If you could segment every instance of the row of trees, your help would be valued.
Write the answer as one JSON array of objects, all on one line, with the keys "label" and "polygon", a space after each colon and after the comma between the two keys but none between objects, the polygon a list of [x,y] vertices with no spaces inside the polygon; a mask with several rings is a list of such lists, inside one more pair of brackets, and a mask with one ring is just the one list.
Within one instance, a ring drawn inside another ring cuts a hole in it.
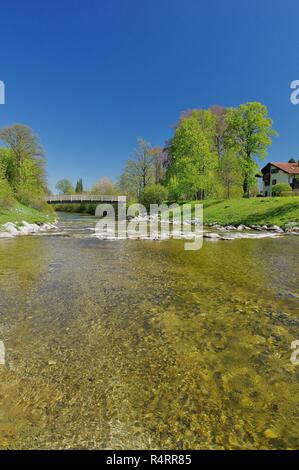
[{"label": "row of trees", "polygon": [[8,207],[14,204],[15,198],[27,205],[41,210],[45,208],[44,196],[47,192],[47,188],[45,168],[45,161],[44,152],[37,137],[30,128],[22,124],[16,124],[12,126],[0,129],[0,141],[3,145],[0,148],[0,203],[2,207]]},{"label": "row of trees", "polygon": [[208,110],[196,109],[183,113],[175,128],[173,137],[169,140],[164,148],[157,147],[153,148],[141,138],[138,142],[138,147],[132,159],[128,160],[119,182],[120,188],[127,194],[140,200],[147,199],[151,193],[156,195],[160,192],[162,196],[166,192],[170,200],[176,201],[180,200],[244,196],[249,197],[257,192],[255,175],[259,170],[256,159],[264,159],[267,154],[267,148],[271,144],[272,136],[276,135],[266,107],[260,103],[255,102],[241,105],[237,108],[226,109],[216,105]]},{"label": "row of trees", "polygon": [[[117,184],[107,178],[103,178],[93,186],[89,192],[95,194],[125,194],[132,199],[145,203],[155,202],[213,198],[247,197],[257,194],[256,174],[260,172],[257,161],[265,158],[273,136],[277,134],[273,129],[273,124],[266,107],[258,102],[241,104],[238,108],[224,108],[216,105],[209,109],[195,109],[183,113],[174,129],[174,134],[164,147],[153,147],[142,138],[138,139],[138,145],[131,159],[128,160]],[[75,188],[69,180],[64,179],[57,183],[56,188],[61,193],[83,192],[82,179],[77,182]]]},{"label": "row of trees", "polygon": [[89,190],[85,190],[83,186],[83,182],[81,177],[77,182],[75,187],[70,180],[66,178],[59,180],[55,186],[59,194],[72,194],[76,193],[81,194],[85,193],[86,194],[91,194],[114,195],[121,194],[121,190],[119,186],[111,181],[108,177],[102,177],[99,181],[94,184]]},{"label": "row of trees", "polygon": [[[258,170],[257,159],[264,159],[275,132],[266,107],[259,102],[242,104],[237,108],[226,109],[216,105],[208,110],[196,109],[183,113],[175,127],[173,136],[164,147],[152,147],[143,139],[138,139],[138,146],[132,158],[128,160],[117,184],[105,177],[98,181],[88,192],[95,194],[126,194],[132,199],[136,199],[142,202],[159,202],[167,199],[173,201],[194,199],[233,197],[243,195],[247,197],[256,192],[256,174]],[[15,198],[27,205],[40,209],[45,208],[44,197],[48,191],[46,181],[44,152],[37,137],[28,126],[20,124],[0,129],[0,189],[0,199],[2,206],[12,204]],[[81,177],[74,187],[68,179],[60,180],[55,187],[62,194],[85,192]]]},{"label": "row of trees", "polygon": [[117,183],[112,182],[108,177],[103,177],[88,190],[83,189],[82,179],[79,179],[75,187],[70,180],[65,178],[57,182],[56,187],[57,191],[61,194],[83,193],[107,195],[121,195],[125,194],[131,199],[135,199],[144,202],[154,198],[158,202],[168,198],[168,192],[166,186],[162,186],[160,183],[164,184],[165,174],[164,150],[160,147],[151,148],[150,144],[142,139],[138,139],[138,146],[134,153],[133,158],[127,161],[125,170]]}]

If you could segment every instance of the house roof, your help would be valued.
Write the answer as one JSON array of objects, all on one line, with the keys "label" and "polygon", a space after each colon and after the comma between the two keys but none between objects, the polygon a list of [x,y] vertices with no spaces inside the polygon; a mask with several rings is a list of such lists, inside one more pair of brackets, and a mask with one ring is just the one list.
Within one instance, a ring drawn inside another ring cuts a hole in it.
[{"label": "house roof", "polygon": [[274,166],[288,174],[299,174],[299,164],[297,163],[284,163],[274,162],[270,162],[263,168],[261,169],[262,173],[266,173],[270,165]]}]

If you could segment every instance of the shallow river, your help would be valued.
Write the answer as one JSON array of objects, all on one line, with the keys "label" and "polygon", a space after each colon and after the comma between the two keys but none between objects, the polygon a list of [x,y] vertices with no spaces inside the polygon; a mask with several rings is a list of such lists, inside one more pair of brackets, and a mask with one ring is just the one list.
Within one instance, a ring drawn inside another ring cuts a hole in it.
[{"label": "shallow river", "polygon": [[58,233],[29,236],[11,240],[0,240],[0,338],[5,348],[5,365],[0,365],[0,448],[21,449],[51,448],[152,449],[223,449],[299,448],[299,367],[291,363],[291,343],[299,338],[299,236],[260,240],[206,241],[200,251],[183,251],[183,241],[102,241],[92,237],[95,218],[61,213]]}]

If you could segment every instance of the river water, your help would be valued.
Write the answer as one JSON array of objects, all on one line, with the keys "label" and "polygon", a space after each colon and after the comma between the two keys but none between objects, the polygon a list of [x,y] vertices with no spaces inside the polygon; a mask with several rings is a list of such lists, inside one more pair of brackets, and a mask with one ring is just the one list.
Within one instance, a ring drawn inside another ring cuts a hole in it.
[{"label": "river water", "polygon": [[95,218],[61,213],[58,232],[0,241],[0,338],[5,348],[5,365],[0,365],[0,449],[65,449],[69,448],[128,449],[234,449],[299,448],[299,367],[291,363],[291,343],[299,338],[299,237],[293,236],[263,240],[205,241],[200,251],[183,251],[184,241],[103,241],[93,237]]}]

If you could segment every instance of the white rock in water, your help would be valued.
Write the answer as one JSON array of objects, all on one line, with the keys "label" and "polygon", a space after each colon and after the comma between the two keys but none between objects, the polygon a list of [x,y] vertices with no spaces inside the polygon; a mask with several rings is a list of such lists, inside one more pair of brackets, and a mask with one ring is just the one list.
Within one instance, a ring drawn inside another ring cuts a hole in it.
[{"label": "white rock in water", "polygon": [[5,347],[3,341],[0,340],[0,365],[5,365]]},{"label": "white rock in water", "polygon": [[39,227],[39,231],[44,232],[50,230],[57,229],[57,226],[54,225],[49,223],[44,223]]},{"label": "white rock in water", "polygon": [[266,232],[268,233],[262,232],[264,233],[229,233],[221,236],[222,241],[223,240],[227,240],[246,239],[257,239],[268,238],[272,238],[280,236],[279,233],[273,232]]},{"label": "white rock in water", "polygon": [[0,231],[0,238],[11,238],[16,236],[20,236],[39,233],[40,232],[45,232],[49,230],[57,229],[56,225],[49,223],[44,223],[40,225],[33,223],[31,224],[25,221],[22,221],[20,226],[17,226],[17,223],[8,222],[3,225],[4,232]]},{"label": "white rock in water", "polygon": [[241,231],[246,230],[251,230],[251,228],[243,224],[240,224],[237,228],[237,230]]},{"label": "white rock in water", "polygon": [[30,224],[25,221],[22,221],[22,225],[23,226],[19,227],[19,231],[23,234],[26,234],[35,233],[39,232],[40,228],[37,224]]},{"label": "white rock in water", "polygon": [[19,235],[19,232],[14,224],[10,222],[8,222],[3,225],[3,226],[6,232],[10,233],[12,236],[16,236]]},{"label": "white rock in water", "polygon": [[289,233],[289,232],[293,232],[294,233],[299,232],[299,227],[297,222],[287,222],[289,223],[285,224],[285,231]]},{"label": "white rock in water", "polygon": [[54,225],[49,223],[45,223],[41,225],[41,228],[44,229],[48,230],[56,228],[58,228]]},{"label": "white rock in water", "polygon": [[269,227],[269,230],[272,230],[279,233],[283,233],[284,232],[283,229],[282,230],[279,226],[275,225],[272,225],[274,226]]},{"label": "white rock in water", "polygon": [[263,228],[259,225],[250,225],[250,228],[257,231],[261,231],[262,229]]},{"label": "white rock in water", "polygon": [[220,239],[220,238],[219,234],[211,232],[209,233],[204,233],[203,236],[204,238],[215,239]]},{"label": "white rock in water", "polygon": [[11,233],[7,232],[0,232],[0,239],[3,238],[13,238],[13,235]]}]

